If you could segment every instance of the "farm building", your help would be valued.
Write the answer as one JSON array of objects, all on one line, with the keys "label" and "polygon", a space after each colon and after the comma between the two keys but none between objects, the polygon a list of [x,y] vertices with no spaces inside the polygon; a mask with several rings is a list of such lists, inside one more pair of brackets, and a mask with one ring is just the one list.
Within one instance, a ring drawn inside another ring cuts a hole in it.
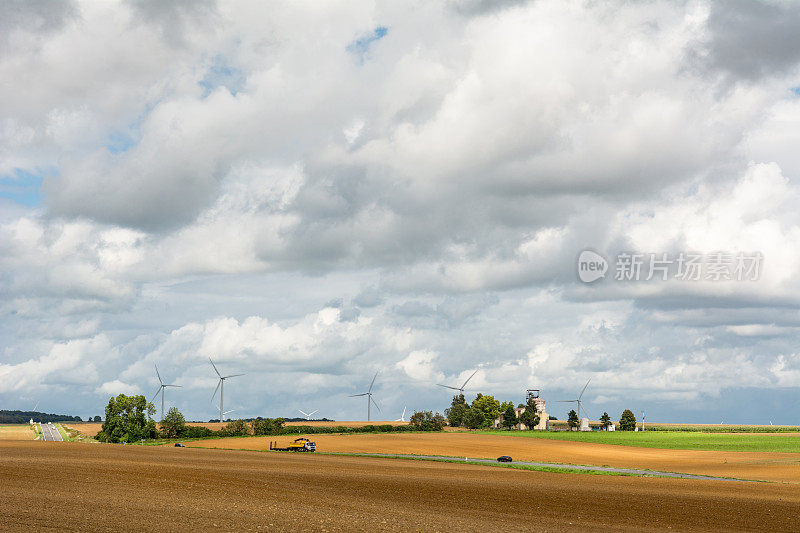
[{"label": "farm building", "polygon": [[[539,424],[533,428],[529,428],[524,424],[520,422],[516,425],[512,429],[527,430],[529,429],[540,430],[548,429],[549,416],[546,411],[546,403],[544,399],[539,396],[539,390],[533,389],[529,389],[527,392],[528,403],[533,402],[540,417]],[[504,420],[503,413],[498,418],[493,421],[493,428],[501,428]],[[517,418],[526,411],[526,407],[516,407],[515,411]]]}]

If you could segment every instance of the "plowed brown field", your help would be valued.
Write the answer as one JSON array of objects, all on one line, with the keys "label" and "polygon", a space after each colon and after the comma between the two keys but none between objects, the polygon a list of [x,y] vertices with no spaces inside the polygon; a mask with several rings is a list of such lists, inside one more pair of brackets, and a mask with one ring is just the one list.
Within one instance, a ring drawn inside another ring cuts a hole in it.
[{"label": "plowed brown field", "polygon": [[0,514],[3,530],[18,531],[57,529],[130,531],[135,530],[166,531],[219,529],[228,530],[444,530],[493,531],[591,529],[652,531],[659,530],[800,530],[800,493],[794,485],[559,474],[429,462],[331,456],[51,442],[0,442]]},{"label": "plowed brown field", "polygon": [[[800,483],[800,454],[759,452],[727,452],[692,450],[670,450],[504,436],[462,433],[373,434],[345,435],[308,435],[317,445],[319,452],[358,453],[388,453],[491,458],[508,454],[517,460],[521,460],[646,469],[746,479]],[[187,446],[213,448],[267,450],[270,439],[284,445],[295,437],[246,437],[186,442]]]}]

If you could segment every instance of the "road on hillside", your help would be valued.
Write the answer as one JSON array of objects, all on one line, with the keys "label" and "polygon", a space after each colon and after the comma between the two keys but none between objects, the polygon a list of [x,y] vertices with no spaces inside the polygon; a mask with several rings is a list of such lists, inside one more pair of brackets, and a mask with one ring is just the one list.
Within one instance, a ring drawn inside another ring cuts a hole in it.
[{"label": "road on hillside", "polygon": [[41,423],[40,426],[42,431],[43,439],[46,441],[62,441],[63,439],[60,433],[56,427],[51,423]]}]

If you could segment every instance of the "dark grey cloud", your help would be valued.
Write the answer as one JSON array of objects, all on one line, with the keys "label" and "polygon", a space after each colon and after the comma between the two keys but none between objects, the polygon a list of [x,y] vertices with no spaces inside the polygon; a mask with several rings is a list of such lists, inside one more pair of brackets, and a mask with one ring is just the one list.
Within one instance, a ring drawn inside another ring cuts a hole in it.
[{"label": "dark grey cloud", "polygon": [[136,24],[141,23],[153,24],[157,27],[165,41],[174,46],[184,45],[187,32],[195,31],[199,28],[206,30],[212,30],[215,23],[220,22],[217,16],[215,0],[173,0],[164,2],[157,0],[126,0],[132,9],[132,22]]},{"label": "dark grey cloud", "polygon": [[692,62],[706,68],[725,73],[734,80],[754,81],[766,77],[788,73],[795,69],[800,61],[800,3],[789,1],[767,1],[731,0],[710,3],[710,15],[708,21],[708,35],[689,49],[689,57]]},{"label": "dark grey cloud", "polygon": [[511,7],[525,4],[534,0],[448,0],[448,6],[456,12],[463,15],[470,16],[479,16],[494,13]]},{"label": "dark grey cloud", "polygon": [[44,34],[56,31],[63,27],[69,20],[79,16],[79,11],[74,2],[68,0],[60,1],[38,0],[0,0],[0,39],[7,39],[10,33],[15,30],[32,33],[40,33]]}]

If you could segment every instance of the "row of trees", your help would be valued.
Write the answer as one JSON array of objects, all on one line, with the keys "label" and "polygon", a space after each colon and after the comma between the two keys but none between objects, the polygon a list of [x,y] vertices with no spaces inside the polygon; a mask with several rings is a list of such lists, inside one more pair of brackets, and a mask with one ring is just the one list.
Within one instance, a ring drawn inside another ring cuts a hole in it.
[{"label": "row of trees", "polygon": [[360,428],[318,427],[285,427],[285,418],[258,418],[250,421],[240,420],[233,420],[217,431],[204,427],[187,425],[184,417],[176,407],[171,407],[157,427],[152,417],[156,410],[152,403],[148,403],[143,395],[129,396],[122,394],[110,399],[106,409],[105,421],[95,438],[104,442],[133,442],[145,439],[166,438],[170,439],[185,438],[224,437],[252,435],[275,435],[302,432],[326,433],[337,432],[380,432],[403,431],[441,431],[446,423],[443,415],[429,411],[415,412],[411,417],[409,426],[399,426],[385,425],[380,426],[368,425]]},{"label": "row of trees", "polygon": [[4,410],[0,410],[0,424],[23,424],[27,423],[32,419],[38,422],[68,422],[72,421],[77,422],[83,421],[80,416],[76,416],[53,414],[44,413],[36,411]]},{"label": "row of trees", "polygon": [[490,395],[483,395],[479,392],[471,404],[467,404],[463,394],[454,396],[450,407],[444,412],[451,427],[465,427],[471,429],[477,429],[489,427],[502,413],[503,417],[503,426],[510,428],[521,422],[529,428],[539,425],[540,417],[534,402],[530,400],[529,405],[520,404],[519,407],[525,407],[525,410],[518,419],[513,403],[509,401],[505,402],[500,402]]},{"label": "row of trees", "polygon": [[[636,420],[635,416],[631,410],[627,409],[622,412],[618,428],[623,431],[633,431],[636,427]],[[579,425],[579,419],[575,410],[571,410],[568,415],[568,424],[570,428],[577,428]],[[603,428],[607,428],[612,425],[611,419],[607,412],[604,412],[600,419]]]}]

